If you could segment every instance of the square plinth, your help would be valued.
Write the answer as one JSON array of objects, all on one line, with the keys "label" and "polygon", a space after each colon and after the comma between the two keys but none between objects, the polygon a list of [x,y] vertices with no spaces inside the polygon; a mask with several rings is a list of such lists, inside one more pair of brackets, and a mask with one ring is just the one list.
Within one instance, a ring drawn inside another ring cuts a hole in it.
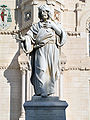
[{"label": "square plinth", "polygon": [[25,102],[24,106],[25,110],[25,120],[66,120],[65,109],[67,108],[68,104],[67,105],[66,101],[62,101],[58,99],[60,98],[51,96],[50,97],[42,98],[44,97],[33,96],[31,101],[29,101]]}]

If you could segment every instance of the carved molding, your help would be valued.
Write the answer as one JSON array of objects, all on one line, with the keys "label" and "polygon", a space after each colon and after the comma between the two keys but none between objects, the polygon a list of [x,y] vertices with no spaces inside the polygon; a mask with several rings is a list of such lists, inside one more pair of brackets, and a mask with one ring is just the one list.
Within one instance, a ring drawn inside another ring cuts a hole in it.
[{"label": "carved molding", "polygon": [[90,29],[90,25],[89,27],[90,21],[90,17],[89,17],[86,22],[86,29],[89,33]]},{"label": "carved molding", "polygon": [[27,0],[23,0],[20,6],[21,8],[22,9],[23,9],[25,4],[36,5],[38,4],[38,1],[35,1],[31,0],[33,1]]},{"label": "carved molding", "polygon": [[67,67],[63,66],[62,68],[61,66],[61,73],[63,73],[65,71],[90,71],[90,68],[84,67]]},{"label": "carved molding", "polygon": [[17,30],[13,30],[11,31],[4,31],[0,32],[1,35],[13,35],[19,33],[19,30],[15,31]]},{"label": "carved molding", "polygon": [[18,70],[21,69],[17,66],[11,66],[13,67],[5,66],[0,66],[0,70],[2,70],[6,69],[4,70],[9,69],[14,69]]},{"label": "carved molding", "polygon": [[7,66],[0,66],[0,70],[7,69]]},{"label": "carved molding", "polygon": [[84,67],[66,67],[68,68],[64,67],[63,70],[64,71],[72,71],[76,70],[83,71],[90,71],[90,68]]},{"label": "carved molding", "polygon": [[[61,62],[61,71],[72,71],[76,70],[83,71],[90,71],[90,68],[86,67],[65,67],[65,63],[66,64],[64,61],[62,64]],[[20,65],[20,67],[12,67],[4,66],[0,66],[0,70],[12,69],[19,70],[23,70],[21,71],[25,70],[28,70],[28,66],[29,68],[28,63],[24,62],[21,62]]]},{"label": "carved molding", "polygon": [[27,57],[26,54],[22,51],[20,54],[19,58],[18,56],[18,61],[20,68],[21,71],[25,70],[29,70],[30,68],[28,55]]},{"label": "carved molding", "polygon": [[29,68],[28,62],[19,62],[21,72],[22,71],[30,69]]},{"label": "carved molding", "polygon": [[9,65],[6,66],[2,65],[4,66],[0,66],[0,70],[12,69],[19,70],[25,70],[29,69],[29,65],[28,62],[19,62],[19,65],[21,66],[7,66]]},{"label": "carved molding", "polygon": [[19,33],[24,31],[30,28],[31,24],[30,24],[25,27],[23,27],[19,30],[6,31],[1,31],[0,34],[3,35],[14,35],[19,34]]},{"label": "carved molding", "polygon": [[[8,31],[4,31],[0,32],[1,35],[14,35],[19,34],[19,33],[24,31],[25,30],[29,29],[30,27],[30,25],[26,26],[28,27],[23,27],[22,29],[18,30]],[[80,32],[78,32],[72,31],[74,32],[71,31],[67,31],[67,35],[72,36],[80,36]]]},{"label": "carved molding", "polygon": [[78,32],[72,31],[74,32],[71,31],[67,31],[67,35],[70,36],[80,36],[80,32]]}]

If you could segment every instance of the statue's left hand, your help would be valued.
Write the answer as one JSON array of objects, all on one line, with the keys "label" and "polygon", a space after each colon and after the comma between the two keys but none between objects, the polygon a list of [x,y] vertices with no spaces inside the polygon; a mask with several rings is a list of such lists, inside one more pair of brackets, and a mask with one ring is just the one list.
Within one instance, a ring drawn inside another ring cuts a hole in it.
[{"label": "statue's left hand", "polygon": [[43,23],[43,27],[49,28],[53,28],[53,27],[55,23],[54,22],[50,20],[51,21],[47,21]]},{"label": "statue's left hand", "polygon": [[57,24],[53,21],[51,20],[49,20],[43,23],[43,27],[50,28],[54,30],[58,28]]},{"label": "statue's left hand", "polygon": [[57,35],[61,35],[61,30],[55,22],[51,20],[49,20],[43,23],[43,27],[50,28],[54,30],[57,34]]}]

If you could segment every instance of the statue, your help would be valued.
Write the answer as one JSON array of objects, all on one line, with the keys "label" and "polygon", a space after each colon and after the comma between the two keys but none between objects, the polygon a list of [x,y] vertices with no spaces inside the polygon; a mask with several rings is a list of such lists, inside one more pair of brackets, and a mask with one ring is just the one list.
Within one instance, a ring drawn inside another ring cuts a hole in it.
[{"label": "statue", "polygon": [[[28,32],[27,32],[25,36],[20,36],[19,38],[23,47],[23,49],[27,54],[31,55],[31,63],[32,69],[31,82],[34,87],[35,95],[38,96],[46,97],[54,93],[54,89],[57,73],[59,65],[59,47],[61,47],[65,42],[65,33],[61,25],[61,24],[55,22],[52,18],[52,14],[48,6],[47,5],[43,5],[38,8],[39,12],[38,11],[38,16],[40,20],[37,24],[33,24],[30,28]],[[33,45],[33,50],[32,48]]]}]

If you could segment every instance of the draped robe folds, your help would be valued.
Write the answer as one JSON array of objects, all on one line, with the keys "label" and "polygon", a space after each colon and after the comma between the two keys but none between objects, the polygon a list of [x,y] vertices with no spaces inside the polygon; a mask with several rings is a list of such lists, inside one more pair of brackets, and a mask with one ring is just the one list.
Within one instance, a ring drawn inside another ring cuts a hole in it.
[{"label": "draped robe folds", "polygon": [[[55,33],[55,31],[50,28],[45,28],[43,27],[41,22],[36,23],[38,24],[33,24],[30,29],[27,33],[24,38],[25,38],[25,42],[22,43],[23,49],[26,53],[30,53],[32,51],[31,59],[32,73],[31,78],[31,82],[34,87],[35,94],[38,95],[42,95],[43,93],[49,95],[54,93],[54,89],[57,73],[59,65],[59,47],[61,47],[65,42],[65,33],[62,27],[61,28],[61,24],[58,24],[58,29],[59,27],[61,31],[61,35],[60,36]],[[32,49],[31,44],[33,44],[33,52]]]}]

